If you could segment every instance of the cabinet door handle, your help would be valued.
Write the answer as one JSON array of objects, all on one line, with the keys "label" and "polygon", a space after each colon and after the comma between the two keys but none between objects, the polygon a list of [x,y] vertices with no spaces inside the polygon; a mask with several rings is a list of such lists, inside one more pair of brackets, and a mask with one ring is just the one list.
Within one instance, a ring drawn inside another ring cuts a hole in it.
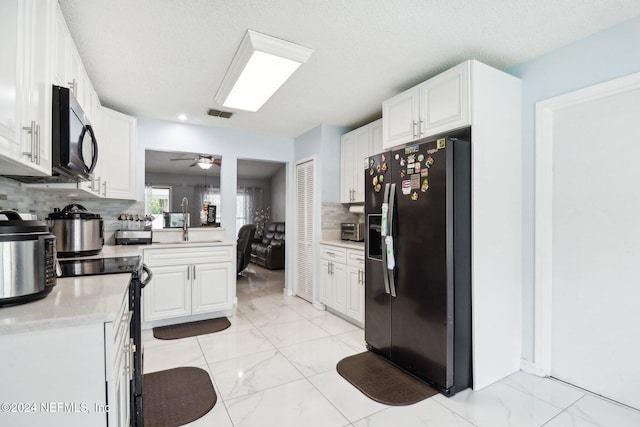
[{"label": "cabinet door handle", "polygon": [[414,121],[412,121],[413,131],[413,138],[417,138],[417,123],[414,119]]},{"label": "cabinet door handle", "polygon": [[30,134],[30,150],[29,152],[25,151],[22,152],[22,154],[30,157],[30,161],[34,163],[35,156],[34,151],[35,153],[35,139],[36,127],[36,123],[35,121],[31,121],[31,126],[23,126],[22,129],[26,131]]},{"label": "cabinet door handle", "polygon": [[193,267],[193,280],[196,280],[196,267],[195,265],[191,266]]},{"label": "cabinet door handle", "polygon": [[187,273],[187,280],[190,280],[190,276],[191,266],[188,266]]},{"label": "cabinet door handle", "polygon": [[106,198],[107,192],[107,181],[105,180],[102,185],[103,187],[103,194]]},{"label": "cabinet door handle", "polygon": [[40,126],[38,123],[35,128],[35,161],[37,165],[40,165]]},{"label": "cabinet door handle", "polygon": [[333,262],[330,262],[330,274],[333,275]]}]

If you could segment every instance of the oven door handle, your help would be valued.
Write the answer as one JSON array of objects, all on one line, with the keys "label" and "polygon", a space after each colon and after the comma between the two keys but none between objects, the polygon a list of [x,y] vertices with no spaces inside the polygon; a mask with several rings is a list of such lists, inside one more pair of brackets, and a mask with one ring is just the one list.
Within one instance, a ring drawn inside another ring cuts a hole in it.
[{"label": "oven door handle", "polygon": [[151,271],[146,264],[142,264],[142,269],[147,275],[146,279],[142,280],[141,283],[141,288],[144,288],[151,280],[153,276],[152,272]]}]

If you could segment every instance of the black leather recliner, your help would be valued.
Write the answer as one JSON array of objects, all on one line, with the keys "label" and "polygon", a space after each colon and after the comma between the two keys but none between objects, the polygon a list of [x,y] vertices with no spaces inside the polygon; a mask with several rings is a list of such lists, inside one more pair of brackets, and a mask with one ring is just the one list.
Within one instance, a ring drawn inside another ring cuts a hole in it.
[{"label": "black leather recliner", "polygon": [[251,245],[253,241],[256,229],[256,226],[252,224],[246,224],[241,227],[238,232],[237,249],[237,274],[240,274],[249,264],[251,256]]},{"label": "black leather recliner", "polygon": [[285,222],[270,223],[261,241],[254,242],[251,246],[251,262],[272,270],[279,269],[283,269],[285,266]]}]

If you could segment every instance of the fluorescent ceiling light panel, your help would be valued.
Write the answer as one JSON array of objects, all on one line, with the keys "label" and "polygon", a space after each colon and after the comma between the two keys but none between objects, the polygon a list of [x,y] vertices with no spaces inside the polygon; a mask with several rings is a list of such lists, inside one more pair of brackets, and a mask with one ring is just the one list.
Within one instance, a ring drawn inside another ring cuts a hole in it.
[{"label": "fluorescent ceiling light panel", "polygon": [[215,97],[217,102],[226,107],[255,112],[273,95],[301,64],[307,61],[313,50],[274,37],[248,30],[239,47]]}]

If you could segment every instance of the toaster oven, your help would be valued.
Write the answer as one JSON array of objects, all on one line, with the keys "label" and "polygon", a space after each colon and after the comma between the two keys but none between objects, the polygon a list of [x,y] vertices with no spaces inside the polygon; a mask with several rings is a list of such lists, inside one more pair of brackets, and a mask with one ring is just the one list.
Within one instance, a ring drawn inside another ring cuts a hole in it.
[{"label": "toaster oven", "polygon": [[341,240],[358,241],[356,242],[364,241],[364,223],[341,223]]}]

